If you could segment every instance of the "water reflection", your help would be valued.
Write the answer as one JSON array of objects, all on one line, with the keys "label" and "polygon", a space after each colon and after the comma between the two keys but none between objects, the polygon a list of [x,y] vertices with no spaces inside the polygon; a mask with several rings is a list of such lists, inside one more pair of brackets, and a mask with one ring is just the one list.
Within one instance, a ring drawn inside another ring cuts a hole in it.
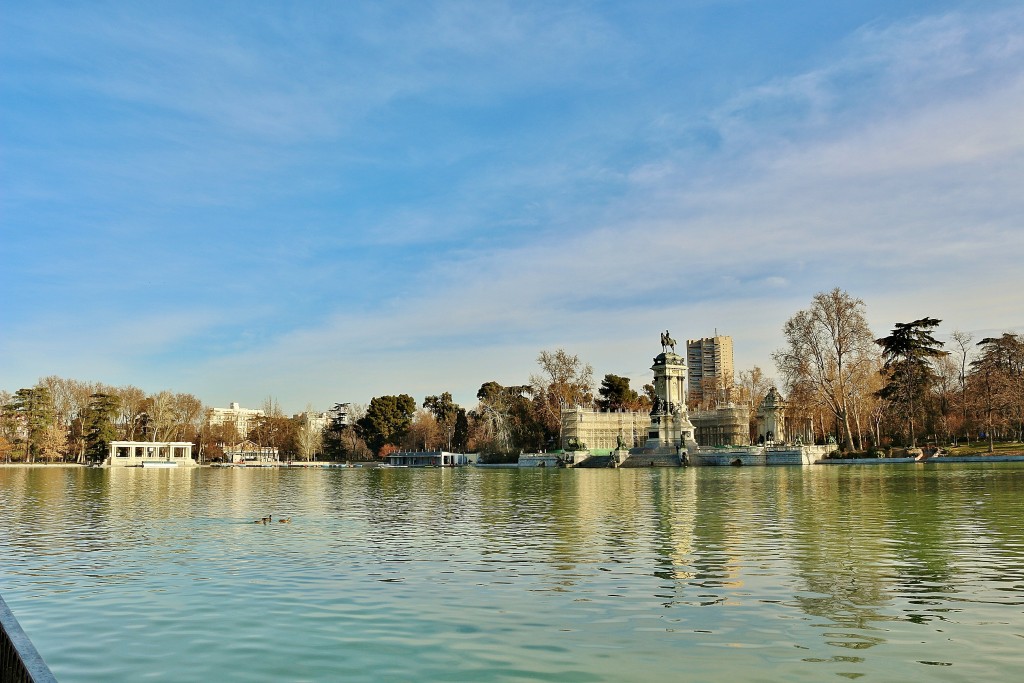
[{"label": "water reflection", "polygon": [[[672,676],[683,665],[697,677],[723,674],[777,677],[809,667],[849,679],[871,674],[886,679],[920,676],[922,666],[949,666],[983,676],[997,674],[1024,634],[1024,467],[948,467],[885,467],[575,471],[194,469],[173,471],[0,468],[1,589],[57,670],[96,666],[95,654],[70,640],[76,631],[101,632],[112,649],[124,637],[159,646],[152,624],[173,630],[235,634],[211,651],[208,639],[183,639],[175,656],[192,658],[195,667],[235,666],[238,680],[268,680],[280,654],[253,655],[252,644],[262,637],[284,637],[316,674],[337,670],[339,642],[355,648],[343,656],[355,679],[373,680],[392,647],[415,650],[426,662],[396,665],[394,678],[533,677],[603,680]],[[138,677],[155,665],[138,653],[113,666],[118,678]],[[291,525],[252,525],[252,519],[268,514],[294,518]]]}]

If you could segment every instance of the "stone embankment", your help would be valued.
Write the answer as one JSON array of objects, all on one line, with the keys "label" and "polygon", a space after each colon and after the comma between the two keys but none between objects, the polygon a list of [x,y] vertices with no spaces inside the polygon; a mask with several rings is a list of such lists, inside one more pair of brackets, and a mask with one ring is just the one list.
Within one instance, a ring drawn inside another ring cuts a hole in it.
[{"label": "stone embankment", "polygon": [[815,464],[833,465],[876,465],[916,463],[929,464],[976,463],[1015,462],[1024,462],[1024,454],[1017,455],[985,455],[963,456],[937,456],[921,459],[910,457],[882,458],[832,459],[822,459],[815,462]]}]

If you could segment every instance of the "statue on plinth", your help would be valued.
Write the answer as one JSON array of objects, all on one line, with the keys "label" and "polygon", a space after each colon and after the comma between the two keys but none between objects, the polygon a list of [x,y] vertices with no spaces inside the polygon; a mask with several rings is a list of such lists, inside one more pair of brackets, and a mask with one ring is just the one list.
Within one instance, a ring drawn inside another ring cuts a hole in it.
[{"label": "statue on plinth", "polygon": [[663,353],[668,351],[669,347],[673,353],[675,353],[676,340],[671,337],[669,331],[667,330],[661,334],[661,342]]}]

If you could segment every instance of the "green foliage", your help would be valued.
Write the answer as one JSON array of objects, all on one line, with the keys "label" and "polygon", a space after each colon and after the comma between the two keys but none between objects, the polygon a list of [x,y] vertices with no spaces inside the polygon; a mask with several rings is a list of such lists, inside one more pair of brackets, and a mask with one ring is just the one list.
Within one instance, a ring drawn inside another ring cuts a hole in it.
[{"label": "green foliage", "polygon": [[86,457],[89,461],[96,462],[104,460],[107,456],[110,442],[118,439],[114,421],[120,411],[121,403],[119,397],[105,393],[95,393],[90,395],[85,420]]},{"label": "green foliage", "polygon": [[337,403],[329,410],[330,420],[324,432],[323,443],[323,453],[326,459],[338,461],[351,459],[351,441],[349,433],[353,428],[347,424],[349,404]]},{"label": "green foliage", "polygon": [[612,374],[606,374],[602,381],[598,392],[601,398],[597,400],[597,405],[601,408],[607,410],[632,410],[640,400],[638,393],[630,388],[630,382],[628,378]]},{"label": "green foliage", "polygon": [[365,416],[356,423],[356,432],[374,453],[378,453],[385,444],[400,445],[412,422],[416,407],[415,399],[406,394],[395,396],[374,397],[371,401]]},{"label": "green foliage", "polygon": [[884,363],[881,373],[887,377],[886,385],[876,393],[879,397],[891,401],[905,410],[909,435],[909,442],[912,447],[916,445],[915,422],[916,415],[923,402],[923,394],[936,378],[931,360],[947,354],[940,347],[944,344],[933,337],[931,331],[940,324],[941,320],[926,317],[909,323],[897,323],[889,336],[874,341],[882,348]]},{"label": "green foliage", "polygon": [[453,450],[454,434],[457,416],[460,409],[454,402],[449,392],[445,392],[438,396],[427,396],[424,400],[423,407],[433,415],[444,438],[448,451]]},{"label": "green foliage", "polygon": [[424,399],[423,407],[429,411],[439,423],[444,423],[448,421],[454,422],[455,417],[458,407],[453,401],[452,396],[449,392],[445,392],[438,396],[429,396]]},{"label": "green foliage", "polygon": [[55,418],[55,410],[52,397],[48,388],[44,386],[31,387],[17,390],[6,407],[24,427],[27,435],[23,442],[23,451],[26,461],[31,461],[40,454],[43,437],[48,427],[54,424]]},{"label": "green foliage", "polygon": [[963,445],[949,449],[949,455],[954,456],[979,456],[988,454],[1005,455],[1024,455],[1024,442],[1016,441],[1011,441],[1007,442],[995,442],[990,450],[988,443],[981,443],[973,445]]},{"label": "green foliage", "polygon": [[457,409],[452,441],[452,450],[459,453],[464,453],[468,450],[469,438],[469,423],[466,411],[461,407]]}]

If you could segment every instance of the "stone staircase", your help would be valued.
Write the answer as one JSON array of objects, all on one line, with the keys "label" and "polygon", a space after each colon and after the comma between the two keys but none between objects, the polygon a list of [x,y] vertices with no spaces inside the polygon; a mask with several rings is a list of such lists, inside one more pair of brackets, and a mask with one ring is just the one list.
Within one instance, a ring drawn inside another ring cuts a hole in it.
[{"label": "stone staircase", "polygon": [[579,464],[575,465],[575,468],[608,468],[612,467],[612,456],[608,455],[597,455],[595,456],[591,456]]}]

